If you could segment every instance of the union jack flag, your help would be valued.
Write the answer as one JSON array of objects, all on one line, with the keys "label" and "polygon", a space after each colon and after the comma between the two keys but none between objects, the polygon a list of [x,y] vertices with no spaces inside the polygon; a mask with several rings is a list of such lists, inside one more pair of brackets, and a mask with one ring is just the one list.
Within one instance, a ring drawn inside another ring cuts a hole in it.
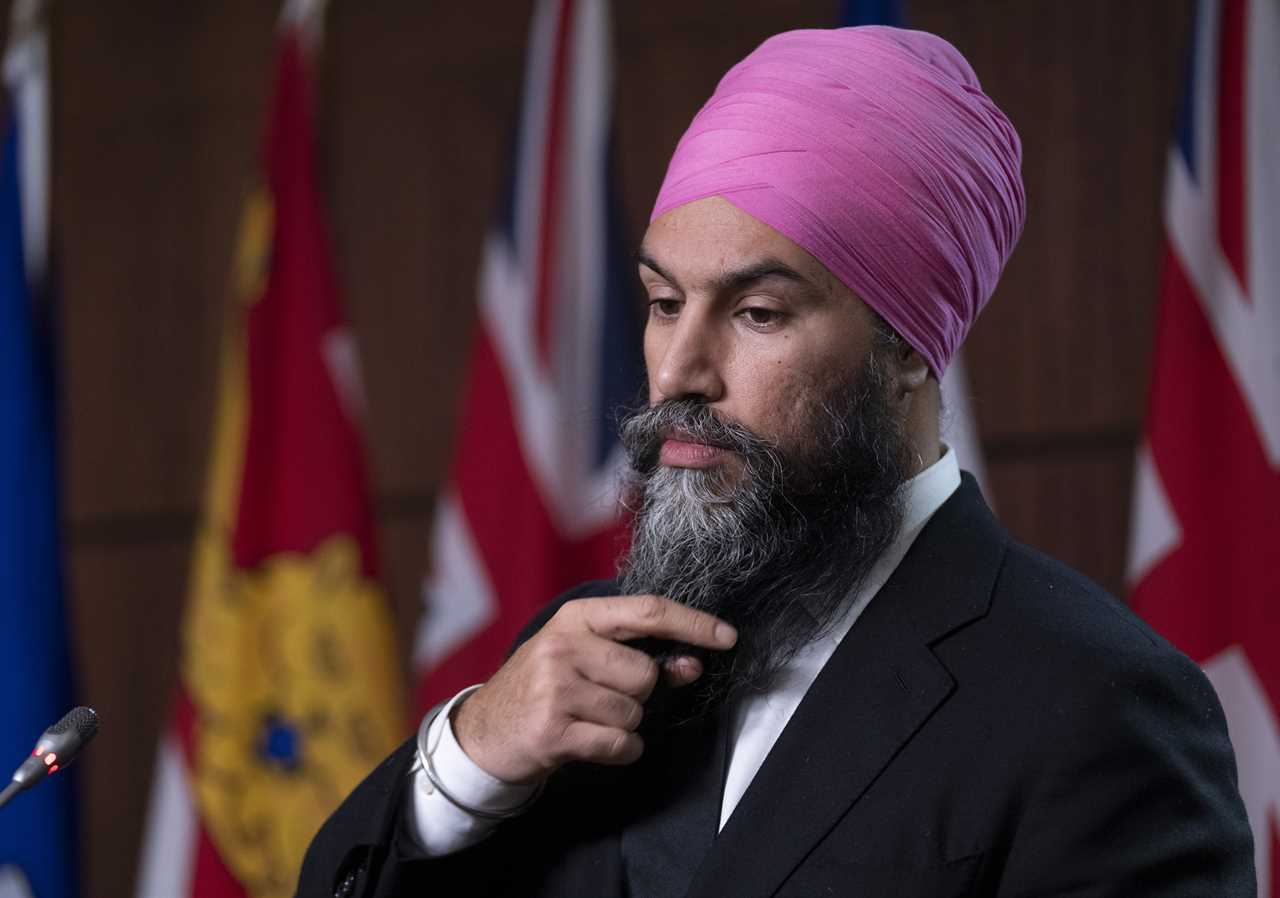
[{"label": "union jack flag", "polygon": [[1260,895],[1280,897],[1280,728],[1276,725],[1280,698],[1280,571],[1271,555],[1280,545],[1280,104],[1280,5],[1276,0],[1204,0],[1200,3],[1177,136],[1168,153],[1165,218],[1167,244],[1145,440],[1138,451],[1129,575],[1134,607],[1205,668],[1224,705],[1239,767],[1241,789],[1252,825]]},{"label": "union jack flag", "polygon": [[478,291],[478,322],[448,485],[439,500],[424,598],[425,608],[415,645],[420,710],[470,684],[488,679],[517,633],[535,611],[562,590],[587,578],[612,576],[628,535],[618,509],[619,470],[625,459],[616,438],[610,410],[637,397],[640,384],[638,307],[631,292],[630,254],[620,232],[610,184],[611,62],[607,0],[538,0],[533,19],[514,151],[504,200],[484,245]]}]

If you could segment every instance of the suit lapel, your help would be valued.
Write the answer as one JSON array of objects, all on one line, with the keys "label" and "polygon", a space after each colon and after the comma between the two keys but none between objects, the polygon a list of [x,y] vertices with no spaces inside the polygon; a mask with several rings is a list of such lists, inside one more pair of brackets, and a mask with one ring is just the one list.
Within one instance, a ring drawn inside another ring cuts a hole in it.
[{"label": "suit lapel", "polygon": [[844,639],[809,690],[703,862],[688,894],[692,898],[730,894],[745,897],[771,895],[811,850],[828,833],[951,692],[955,682],[930,649],[931,644],[986,612],[1007,539],[985,506],[971,477],[965,475],[964,483],[927,524],[900,565]]}]

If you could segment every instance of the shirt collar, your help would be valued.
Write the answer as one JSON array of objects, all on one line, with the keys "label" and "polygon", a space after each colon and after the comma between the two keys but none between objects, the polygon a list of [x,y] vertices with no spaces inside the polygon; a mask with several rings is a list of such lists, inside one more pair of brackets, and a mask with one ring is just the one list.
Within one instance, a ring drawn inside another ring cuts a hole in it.
[{"label": "shirt collar", "polygon": [[905,540],[902,550],[903,554],[929,519],[954,492],[961,484],[960,470],[955,452],[943,443],[943,450],[939,459],[904,483],[902,489],[906,493],[902,526],[891,550]]}]

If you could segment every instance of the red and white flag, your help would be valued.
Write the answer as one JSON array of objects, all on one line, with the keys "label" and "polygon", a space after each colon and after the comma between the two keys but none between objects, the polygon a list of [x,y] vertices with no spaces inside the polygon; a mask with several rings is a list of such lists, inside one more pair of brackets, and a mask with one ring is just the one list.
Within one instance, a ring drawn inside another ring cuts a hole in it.
[{"label": "red and white flag", "polygon": [[632,290],[633,264],[612,205],[610,142],[612,72],[609,13],[607,0],[538,0],[533,17],[521,107],[506,194],[485,243],[478,289],[479,320],[447,488],[440,497],[424,594],[425,609],[415,643],[419,709],[490,676],[523,624],[553,596],[583,579],[612,576],[629,532],[618,511],[619,470],[625,459],[614,430],[613,409],[640,396],[639,308]]},{"label": "red and white flag", "polygon": [[293,895],[303,855],[315,832],[342,799],[404,737],[402,686],[390,613],[377,582],[373,526],[364,469],[357,367],[352,343],[343,318],[316,178],[306,46],[318,30],[323,4],[314,0],[290,0],[284,9],[260,180],[245,208],[223,341],[212,449],[204,504],[195,540],[183,639],[179,686],[170,727],[161,742],[137,892],[139,898],[288,898]]},{"label": "red and white flag", "polygon": [[1167,243],[1146,434],[1137,459],[1129,573],[1134,608],[1205,668],[1225,708],[1253,834],[1260,896],[1280,896],[1280,571],[1270,553],[1280,550],[1280,101],[1280,4],[1272,0],[1201,0],[1178,133],[1168,153],[1165,217]]}]

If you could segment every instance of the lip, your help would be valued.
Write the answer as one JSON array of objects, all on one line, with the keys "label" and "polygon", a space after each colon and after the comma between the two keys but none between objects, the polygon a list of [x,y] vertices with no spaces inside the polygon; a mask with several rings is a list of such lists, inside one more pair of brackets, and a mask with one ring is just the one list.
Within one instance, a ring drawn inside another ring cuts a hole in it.
[{"label": "lip", "polygon": [[659,459],[660,463],[668,467],[701,468],[708,467],[719,462],[728,451],[724,448],[680,438],[680,436],[674,435],[667,438],[661,445]]}]

